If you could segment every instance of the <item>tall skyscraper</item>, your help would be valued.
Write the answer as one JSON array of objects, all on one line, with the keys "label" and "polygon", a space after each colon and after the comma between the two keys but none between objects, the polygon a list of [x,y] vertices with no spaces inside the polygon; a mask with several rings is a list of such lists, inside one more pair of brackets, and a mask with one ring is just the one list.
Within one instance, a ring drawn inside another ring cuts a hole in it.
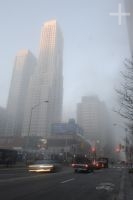
[{"label": "tall skyscraper", "polygon": [[6,109],[2,107],[0,107],[0,136],[4,136],[5,129],[6,117]]},{"label": "tall skyscraper", "polygon": [[33,74],[36,64],[36,59],[33,55],[29,50],[22,50],[17,53],[15,60],[13,73],[10,87],[8,100],[7,107],[7,120],[5,132],[5,135],[13,136],[14,135],[21,135],[22,126],[23,122],[24,112],[26,101],[26,100],[28,93],[29,82],[32,74]]},{"label": "tall skyscraper", "polygon": [[93,140],[98,140],[99,138],[100,124],[101,114],[100,116],[101,103],[97,97],[93,96],[86,96],[82,98],[82,102],[78,104],[77,109],[77,123],[84,129],[85,133],[85,137],[88,139]]},{"label": "tall skyscraper", "polygon": [[[106,147],[106,152],[108,151],[108,147],[112,145],[112,137],[110,128],[109,117],[105,104],[99,100],[97,96],[86,96],[82,98],[82,102],[77,105],[77,122],[81,128],[83,128],[85,135],[84,135],[86,139],[90,141],[91,145],[97,147],[98,149],[98,154],[99,152],[102,156],[103,155]],[[109,140],[107,139],[110,138]]]},{"label": "tall skyscraper", "polygon": [[132,56],[133,56],[133,1],[131,0],[125,0],[125,8],[126,12],[130,13],[130,15],[131,16],[127,17],[127,25],[128,29],[129,41],[130,48]]},{"label": "tall skyscraper", "polygon": [[57,123],[61,121],[62,117],[62,112],[63,90],[63,40],[62,33],[56,20],[52,20],[45,23],[42,28],[41,32],[40,47],[38,62],[37,70],[32,78],[30,85],[30,94],[28,100],[27,107],[25,115],[25,120],[23,128],[23,135],[28,135],[41,136],[45,137],[47,135],[51,132],[51,126],[53,123]]}]

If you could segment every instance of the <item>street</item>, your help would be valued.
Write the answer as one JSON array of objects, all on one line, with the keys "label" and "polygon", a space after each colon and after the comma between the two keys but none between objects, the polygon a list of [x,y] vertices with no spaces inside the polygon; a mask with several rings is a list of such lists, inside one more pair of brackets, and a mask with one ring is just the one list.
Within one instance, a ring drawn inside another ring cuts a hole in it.
[{"label": "street", "polygon": [[130,182],[129,183],[127,169],[121,168],[114,168],[97,170],[93,173],[74,173],[72,169],[66,166],[62,171],[55,173],[46,173],[42,174],[30,173],[25,169],[0,169],[0,200],[15,200],[19,199],[28,200],[36,200],[34,199],[43,200],[43,199],[50,200],[56,199],[61,200],[83,200],[81,199],[88,200],[127,200],[125,199],[131,200],[133,199]]}]

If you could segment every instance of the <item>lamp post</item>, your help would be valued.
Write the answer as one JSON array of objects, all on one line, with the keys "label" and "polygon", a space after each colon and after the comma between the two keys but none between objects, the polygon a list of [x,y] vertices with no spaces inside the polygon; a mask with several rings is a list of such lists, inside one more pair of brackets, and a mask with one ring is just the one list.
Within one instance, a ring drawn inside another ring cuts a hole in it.
[{"label": "lamp post", "polygon": [[126,159],[128,156],[128,140],[127,133],[128,129],[126,127],[125,129],[125,147]]},{"label": "lamp post", "polygon": [[28,133],[27,137],[28,135],[27,145],[28,147],[29,143],[29,139],[30,135],[31,124],[33,111],[35,108],[39,106],[43,103],[48,103],[48,101],[42,101],[32,107],[31,109],[30,116],[29,124],[28,129]]},{"label": "lamp post", "polygon": [[[124,147],[125,151],[126,161],[128,158],[128,137],[127,132],[128,134],[128,128],[125,127],[119,124],[115,123],[112,125],[117,126],[118,126],[122,128],[123,130],[124,128],[125,135],[124,139],[125,145],[125,149]],[[121,151],[121,146],[120,149]],[[121,144],[120,143],[120,145],[121,145]],[[119,152],[120,152],[120,151],[119,150]]]},{"label": "lamp post", "polygon": [[66,148],[65,151],[66,151],[65,154],[65,159],[67,163],[68,156],[67,149],[68,143],[67,139],[67,135],[66,134],[65,147]]}]

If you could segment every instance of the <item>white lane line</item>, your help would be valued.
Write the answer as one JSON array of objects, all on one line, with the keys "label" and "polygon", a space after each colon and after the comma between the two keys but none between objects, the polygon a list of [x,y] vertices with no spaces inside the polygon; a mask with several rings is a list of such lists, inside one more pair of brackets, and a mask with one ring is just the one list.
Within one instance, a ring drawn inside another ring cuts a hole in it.
[{"label": "white lane line", "polygon": [[60,183],[62,183],[62,184],[75,180],[73,177],[72,179],[66,180]]},{"label": "white lane line", "polygon": [[[17,177],[2,179],[0,177],[0,183],[7,183],[11,182],[15,181],[13,182],[17,181],[28,180],[28,181],[32,179],[32,178],[36,179],[37,178],[42,178],[48,176],[54,176],[52,175],[57,176],[58,174],[59,173],[51,174],[45,173],[47,174],[43,173],[45,174],[32,175],[22,176],[24,177],[20,176],[22,177]],[[68,172],[62,172],[59,174],[68,174]]]}]

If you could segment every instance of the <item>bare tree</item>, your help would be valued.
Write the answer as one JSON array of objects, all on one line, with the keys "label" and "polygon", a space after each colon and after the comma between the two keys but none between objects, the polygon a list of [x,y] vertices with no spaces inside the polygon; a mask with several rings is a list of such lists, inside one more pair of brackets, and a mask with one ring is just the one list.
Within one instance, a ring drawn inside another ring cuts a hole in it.
[{"label": "bare tree", "polygon": [[119,105],[119,110],[117,112],[123,117],[129,121],[129,122],[128,126],[130,130],[133,130],[133,61],[128,59],[126,59],[124,63],[125,68],[123,69],[125,70],[121,71],[121,76],[122,80],[120,84],[120,88],[118,89],[116,89],[117,95],[118,93]]}]

